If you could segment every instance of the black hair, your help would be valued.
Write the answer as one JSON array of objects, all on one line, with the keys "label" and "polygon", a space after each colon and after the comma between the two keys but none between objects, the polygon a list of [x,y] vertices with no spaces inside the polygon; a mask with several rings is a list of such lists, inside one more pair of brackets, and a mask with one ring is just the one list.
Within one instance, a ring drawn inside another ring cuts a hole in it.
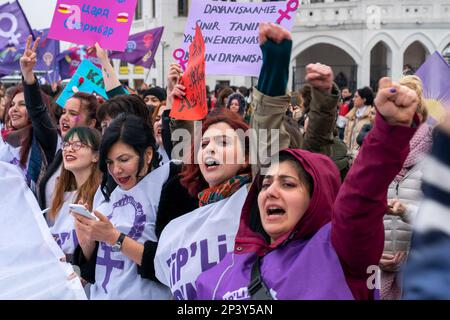
[{"label": "black hair", "polygon": [[308,192],[311,198],[312,197],[314,188],[314,181],[311,175],[306,171],[295,157],[291,154],[287,152],[280,152],[279,155],[279,163],[287,162],[291,163],[294,167],[296,171],[301,184],[303,184],[308,191]]},{"label": "black hair", "polygon": [[111,193],[115,186],[107,186],[109,173],[107,163],[108,154],[113,145],[118,142],[122,142],[128,145],[136,151],[139,156],[138,175],[144,166],[144,160],[145,152],[149,146],[153,149],[153,154],[148,173],[153,169],[159,166],[160,157],[157,151],[156,141],[153,132],[148,123],[138,116],[130,114],[121,114],[111,123],[104,133],[100,147],[99,158],[99,168],[103,175],[101,186],[101,191],[105,197],[105,199],[109,202]]},{"label": "black hair", "polygon": [[108,115],[112,120],[122,113],[133,114],[143,119],[145,123],[150,123],[151,115],[143,99],[136,95],[119,95],[112,98],[107,101],[98,109],[97,114],[97,118],[101,123]]},{"label": "black hair", "polygon": [[362,87],[364,88],[357,89],[358,94],[361,98],[366,100],[365,105],[372,106],[374,101],[374,95],[373,90],[369,87]]},{"label": "black hair", "polygon": [[309,113],[310,109],[310,104],[312,100],[312,86],[308,84],[306,84],[301,87],[299,91],[300,95],[303,100],[304,108],[304,114],[305,114]]},{"label": "black hair", "polygon": [[[314,185],[314,181],[312,177],[302,166],[298,160],[291,154],[283,151],[274,156],[272,163],[279,163],[288,162],[293,165],[295,169],[301,184],[303,184],[308,192],[311,199],[313,195]],[[270,243],[270,237],[264,229],[262,225],[258,203],[258,196],[256,196],[253,201],[250,208],[251,212],[249,226],[251,230],[260,234],[261,234],[267,243]],[[257,183],[257,193],[259,194],[262,189],[262,184],[264,177],[258,173],[255,179],[255,183]]]},{"label": "black hair", "polygon": [[90,127],[80,126],[78,127],[74,127],[69,130],[65,136],[63,140],[65,142],[69,141],[76,133],[78,138],[82,143],[89,145],[92,149],[94,151],[99,151],[100,143],[101,139],[101,135],[98,130],[95,129]]}]

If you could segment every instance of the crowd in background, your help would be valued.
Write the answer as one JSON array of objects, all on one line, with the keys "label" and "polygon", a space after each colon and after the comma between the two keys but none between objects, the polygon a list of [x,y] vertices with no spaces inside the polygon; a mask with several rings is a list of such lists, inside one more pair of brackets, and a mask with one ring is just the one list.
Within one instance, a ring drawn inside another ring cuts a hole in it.
[{"label": "crowd in background", "polygon": [[[173,99],[184,95],[186,89],[178,82],[183,72],[178,64],[170,65],[166,89],[156,86],[133,89],[122,85],[115,75],[105,50],[96,45],[97,56],[101,61],[108,101],[83,92],[75,93],[62,108],[54,102],[62,90],[61,85],[40,85],[33,72],[38,40],[33,44],[30,38],[21,61],[22,83],[0,87],[0,113],[2,138],[0,160],[18,166],[44,213],[48,226],[70,263],[81,268],[79,276],[90,299],[233,299],[244,298],[275,299],[355,299],[448,298],[450,290],[433,293],[428,283],[414,280],[427,270],[416,255],[405,279],[403,270],[410,255],[414,222],[434,209],[420,207],[425,195],[439,202],[450,189],[443,179],[439,198],[434,189],[422,192],[428,155],[436,143],[434,154],[448,176],[449,127],[432,127],[427,123],[428,115],[421,79],[408,72],[396,83],[381,78],[378,93],[366,86],[355,90],[337,86],[332,69],[319,63],[307,66],[306,83],[298,91],[286,93],[292,42],[289,32],[276,25],[261,24],[260,36],[264,59],[258,85],[253,88],[217,85],[212,92],[206,87],[208,116],[201,122],[201,149],[196,155],[191,141],[178,141],[171,134],[181,127],[193,133],[193,122],[169,118]],[[259,173],[263,164],[249,162],[249,141],[229,134],[226,129],[279,129],[279,149],[269,153],[279,159],[270,163],[265,174]],[[367,267],[379,266],[381,282],[377,290],[367,286]],[[69,212],[72,203],[81,204],[95,213],[96,220]],[[187,152],[178,157],[172,155],[178,144],[188,144]],[[224,163],[227,155],[234,159],[242,155],[244,163]],[[210,251],[214,240],[216,251]]]}]

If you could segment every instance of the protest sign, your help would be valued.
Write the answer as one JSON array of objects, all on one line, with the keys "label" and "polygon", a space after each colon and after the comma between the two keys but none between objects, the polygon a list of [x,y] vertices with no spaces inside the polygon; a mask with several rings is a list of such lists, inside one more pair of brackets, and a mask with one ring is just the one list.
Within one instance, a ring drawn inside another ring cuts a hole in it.
[{"label": "protest sign", "polygon": [[294,25],[296,14],[299,4],[299,0],[290,0],[282,2],[247,3],[221,2],[213,2],[206,0],[192,0],[189,12],[189,17],[184,33],[181,47],[176,49],[173,53],[174,58],[181,64],[187,60],[187,48],[192,41],[196,23],[201,27],[206,49],[205,59],[206,63],[206,74],[243,75],[258,76],[262,63],[262,55],[259,46],[258,30],[260,22],[270,22],[277,23],[290,31]]},{"label": "protest sign", "polygon": [[49,37],[54,39],[61,40],[84,45],[94,45],[97,41],[102,48],[120,51],[124,51],[133,19],[137,0],[58,0],[55,10],[50,30]]},{"label": "protest sign", "polygon": [[105,99],[109,99],[107,97],[103,80],[102,71],[88,60],[83,60],[74,75],[61,94],[56,102],[59,106],[64,107],[67,100],[71,98],[76,92],[83,92],[91,94],[97,94]]},{"label": "protest sign", "polygon": [[205,73],[205,45],[201,30],[197,25],[194,39],[189,48],[189,62],[186,70],[181,78],[179,83],[186,87],[186,94],[182,99],[175,97],[173,105],[171,110],[170,117],[181,120],[201,120],[206,116],[207,112],[206,94]]},{"label": "protest sign", "polygon": [[423,94],[427,104],[427,108],[429,112],[428,123],[433,125],[442,121],[446,114],[446,112],[450,112],[450,66],[441,55],[439,52],[435,52],[433,55],[429,56],[422,66],[417,70],[416,75],[423,81]]},{"label": "protest sign", "polygon": [[130,63],[134,65],[138,65],[142,66],[146,68],[151,68],[158,46],[164,30],[164,27],[159,27],[157,28],[138,33],[130,36],[126,45],[125,52],[114,52],[108,56],[112,59],[119,59],[126,62]]}]

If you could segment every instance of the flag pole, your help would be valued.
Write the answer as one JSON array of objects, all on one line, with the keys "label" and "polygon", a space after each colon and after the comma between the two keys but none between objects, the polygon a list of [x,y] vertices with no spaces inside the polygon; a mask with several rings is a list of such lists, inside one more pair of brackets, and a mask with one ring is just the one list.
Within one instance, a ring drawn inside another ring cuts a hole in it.
[{"label": "flag pole", "polygon": [[151,73],[151,69],[149,68],[148,67],[148,71],[144,81],[145,84],[149,84],[147,83],[150,73]]}]

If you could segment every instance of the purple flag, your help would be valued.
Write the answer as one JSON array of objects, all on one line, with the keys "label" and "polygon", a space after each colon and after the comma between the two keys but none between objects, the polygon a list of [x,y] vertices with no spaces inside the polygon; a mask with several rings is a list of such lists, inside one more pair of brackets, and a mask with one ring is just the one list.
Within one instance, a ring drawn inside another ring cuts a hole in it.
[{"label": "purple flag", "polygon": [[48,38],[49,29],[43,29],[45,30],[34,31],[35,37],[41,37],[39,45],[37,49],[37,64],[35,68],[36,71],[44,71],[47,82],[51,83],[55,82],[59,80],[58,70],[59,68],[57,58],[59,54],[60,50],[60,46],[59,41]]},{"label": "purple flag", "polygon": [[27,19],[18,1],[13,2],[5,4],[0,7],[0,48],[3,48],[7,46],[13,46],[17,47],[21,44],[25,44],[27,38],[32,32]]},{"label": "purple flag", "polygon": [[431,124],[439,123],[450,109],[450,67],[448,64],[438,51],[435,53],[427,58],[427,59],[417,71],[416,74],[423,81],[423,93],[426,100],[428,109],[430,116],[428,122]]},{"label": "purple flag", "polygon": [[149,30],[136,34],[130,36],[127,43],[126,47],[125,52],[113,52],[110,56],[111,59],[119,59],[126,62],[130,63],[134,65],[138,65],[142,66],[146,68],[150,68],[153,62],[154,58],[156,52],[164,30],[164,27],[159,27],[154,29]]},{"label": "purple flag", "polygon": [[35,69],[39,71],[45,71],[54,70],[56,62],[56,58],[60,52],[60,48],[59,41],[48,38],[49,29],[45,29],[43,30],[35,31],[34,33],[36,38],[41,37],[39,45],[37,49],[37,64]]},{"label": "purple flag", "polygon": [[20,70],[19,65],[19,60],[22,55],[28,35],[33,34],[27,19],[19,3],[17,1],[5,4],[0,6],[0,74],[10,74],[16,70]]}]

